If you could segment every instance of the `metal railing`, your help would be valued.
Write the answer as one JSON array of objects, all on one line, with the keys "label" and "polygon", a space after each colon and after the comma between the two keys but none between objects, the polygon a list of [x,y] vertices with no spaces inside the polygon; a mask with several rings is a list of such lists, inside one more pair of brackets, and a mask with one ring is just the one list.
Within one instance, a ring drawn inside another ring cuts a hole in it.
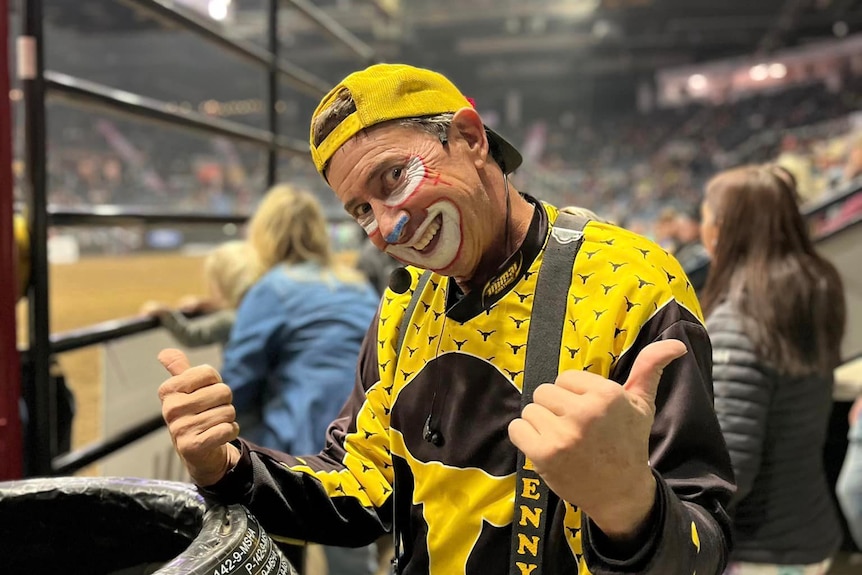
[{"label": "metal railing", "polygon": [[[161,324],[157,318],[142,316],[137,316],[103,322],[83,328],[52,334],[50,340],[50,354],[54,355],[112,342],[122,338],[142,334],[159,328]],[[73,473],[133,443],[162,428],[165,423],[160,415],[156,415],[106,438],[92,442],[78,449],[53,456],[51,460],[51,474],[60,475]],[[30,361],[29,350],[21,350],[20,355],[24,365]]]},{"label": "metal railing", "polygon": [[[53,457],[51,462],[52,474],[60,475],[73,473],[133,443],[162,428],[165,425],[161,415],[157,415],[106,438],[92,442],[81,448]],[[57,354],[82,349],[86,347],[108,343],[122,338],[140,334],[159,328],[161,324],[157,318],[139,316],[108,321],[84,328],[55,334],[51,338],[51,354]]]},{"label": "metal railing", "polygon": [[276,133],[212,117],[193,111],[185,111],[154,99],[120,90],[114,89],[86,80],[51,71],[45,71],[44,78],[49,97],[96,108],[103,111],[123,114],[177,128],[183,128],[251,143],[281,151],[304,155],[308,153],[307,143],[278,136]]},{"label": "metal railing", "polygon": [[88,210],[71,208],[57,208],[49,206],[47,212],[50,225],[67,227],[82,226],[112,226],[178,224],[240,224],[246,222],[249,216],[190,213],[172,213],[142,208],[131,208],[123,206],[107,205],[100,205]]},{"label": "metal railing", "polygon": [[862,191],[862,178],[859,178],[835,190],[834,192],[828,193],[822,198],[805,207],[804,214],[807,219],[826,213],[831,209],[845,202],[853,196]]},{"label": "metal railing", "polygon": [[[162,0],[118,0],[123,4],[134,6],[168,25],[182,28],[233,54],[240,56],[257,65],[266,67],[287,80],[290,84],[312,96],[321,96],[327,92],[331,86],[328,82],[320,78],[292,63],[278,58],[277,52],[272,43],[268,42],[269,52],[261,49],[254,45],[228,38],[215,26],[196,14],[179,6],[175,2]],[[278,8],[279,0],[269,0],[267,9],[269,22],[277,24]],[[268,40],[275,38],[277,47],[277,30],[268,29]]]},{"label": "metal railing", "polygon": [[[60,353],[109,342],[121,338],[146,332],[157,328],[161,325],[157,319],[142,317],[134,317],[102,323],[85,328],[54,335],[51,339],[51,353]],[[161,416],[156,416],[116,435],[93,443],[71,453],[61,455],[53,459],[52,466],[55,473],[66,473],[73,472],[160,429],[164,425]],[[862,193],[862,189],[854,188],[849,190],[841,190],[827,200],[805,211],[809,217],[817,215],[843,202],[857,193]],[[837,230],[833,230],[815,239],[822,240],[855,226],[862,224],[862,213]],[[853,357],[845,361],[851,361],[859,358]]]},{"label": "metal railing", "polygon": [[[245,216],[222,216],[199,214],[174,214],[101,205],[90,210],[55,209],[48,205],[47,184],[46,99],[51,98],[174,128],[215,135],[264,147],[267,151],[267,185],[275,184],[278,153],[308,154],[306,144],[278,134],[278,81],[285,80],[288,86],[313,96],[321,96],[329,87],[330,83],[278,56],[278,20],[280,0],[267,0],[267,49],[229,38],[214,24],[168,0],[114,0],[147,14],[158,22],[187,31],[267,71],[266,106],[266,131],[178,108],[161,101],[71,76],[58,71],[46,71],[44,65],[43,0],[23,0],[22,35],[18,40],[19,75],[24,95],[25,184],[29,193],[28,211],[31,239],[28,319],[28,348],[22,357],[29,365],[27,381],[22,382],[23,395],[29,408],[28,472],[34,476],[73,472],[158,428],[155,422],[149,422],[132,428],[116,437],[72,453],[58,456],[54,439],[56,424],[56,401],[50,383],[49,365],[54,354],[104,342],[154,328],[154,320],[121,320],[71,333],[50,335],[48,229],[52,226],[114,226],[148,224],[193,224],[236,223],[246,220]],[[311,4],[294,0],[292,4],[329,35],[350,48],[366,65],[375,59],[373,50]]]}]

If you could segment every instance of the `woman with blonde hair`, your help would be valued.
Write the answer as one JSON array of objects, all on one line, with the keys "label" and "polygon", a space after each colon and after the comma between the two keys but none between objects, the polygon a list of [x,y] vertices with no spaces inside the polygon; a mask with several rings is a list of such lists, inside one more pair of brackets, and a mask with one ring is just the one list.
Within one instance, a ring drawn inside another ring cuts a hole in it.
[{"label": "woman with blonde hair", "polygon": [[364,283],[362,274],[350,267],[337,264],[334,260],[330,246],[328,227],[320,204],[316,198],[308,192],[283,184],[274,187],[265,195],[249,223],[247,237],[264,267],[268,269],[279,264],[293,265],[304,264],[313,264],[349,283]]},{"label": "woman with blonde hair", "polygon": [[708,183],[702,207],[702,239],[713,260],[701,300],[712,342],[715,408],[731,457],[738,489],[729,509],[733,518],[734,547],[726,573],[734,575],[825,575],[843,536],[824,469],[823,452],[832,405],[833,370],[839,363],[845,320],[844,292],[837,270],[815,251],[797,203],[794,182],[774,166],[746,166],[719,173]]},{"label": "woman with blonde hair", "polygon": [[[357,360],[366,333],[377,311],[378,297],[374,289],[360,272],[335,262],[330,248],[327,223],[318,201],[307,192],[281,184],[266,194],[249,223],[247,238],[266,272],[248,291],[240,304],[230,339],[225,349],[222,375],[233,391],[234,406],[245,418],[250,409],[260,422],[241,430],[243,437],[264,447],[297,454],[315,454],[323,449],[327,428],[337,417],[354,386]],[[359,550],[326,548],[329,572],[349,575],[370,573],[371,549],[365,548]]]},{"label": "woman with blonde hair", "polygon": [[[142,313],[156,317],[180,344],[186,347],[197,347],[215,344],[225,344],[228,340],[235,318],[236,309],[247,291],[259,278],[264,271],[254,251],[245,240],[232,240],[224,243],[215,248],[204,260],[204,276],[208,293],[207,298],[186,298],[179,306],[179,311],[159,302],[146,302],[142,308]],[[191,313],[207,312],[205,316],[189,318],[182,312]]]},{"label": "woman with blonde hair", "polygon": [[253,406],[261,408],[262,426],[256,439],[262,445],[296,453],[315,453],[322,449],[326,427],[335,417],[351,389],[360,345],[377,307],[377,299],[371,286],[359,272],[334,262],[330,248],[326,221],[318,201],[310,193],[281,184],[270,190],[261,201],[248,226],[247,240],[266,272],[246,294],[237,311],[237,319],[225,352],[224,379],[233,387],[237,408]]}]

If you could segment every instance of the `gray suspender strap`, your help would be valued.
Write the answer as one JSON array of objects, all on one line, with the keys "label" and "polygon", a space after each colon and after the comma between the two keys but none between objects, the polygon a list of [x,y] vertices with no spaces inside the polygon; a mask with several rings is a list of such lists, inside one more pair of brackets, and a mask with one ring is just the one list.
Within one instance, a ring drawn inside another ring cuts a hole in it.
[{"label": "gray suspender strap", "polygon": [[421,296],[422,291],[430,278],[431,272],[426,269],[420,276],[409,303],[404,312],[397,336],[397,343],[395,349],[396,351],[395,360],[396,365],[400,354],[405,336],[414,310]]},{"label": "gray suspender strap", "polygon": [[[395,365],[397,365],[402,348],[405,336],[410,325],[410,321],[413,313],[420,299],[425,286],[429,280],[431,275],[431,271],[425,270],[419,277],[416,287],[413,291],[409,304],[405,309],[403,317],[398,330],[396,346]],[[392,573],[400,573],[398,566],[400,534],[397,525],[393,525],[393,536],[395,555],[392,560]]]},{"label": "gray suspender strap", "polygon": [[[552,228],[539,273],[533,303],[526,352],[521,408],[532,402],[534,390],[542,383],[553,383],[558,375],[559,360],[568,299],[575,259],[582,243],[583,230],[589,220],[583,217],[561,212]],[[536,472],[527,466],[524,454],[519,450],[510,559],[510,575],[541,575],[547,520],[548,487]]]}]

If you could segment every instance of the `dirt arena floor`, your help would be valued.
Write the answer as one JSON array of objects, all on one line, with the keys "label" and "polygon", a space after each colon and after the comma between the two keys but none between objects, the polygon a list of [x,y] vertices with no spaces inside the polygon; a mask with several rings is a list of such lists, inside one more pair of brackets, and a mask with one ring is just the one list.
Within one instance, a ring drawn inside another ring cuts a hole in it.
[{"label": "dirt arena floor", "polygon": [[[56,333],[83,328],[107,321],[136,316],[144,302],[153,300],[174,304],[185,295],[204,295],[203,257],[173,253],[149,253],[118,256],[95,256],[83,258],[76,263],[51,265],[50,282],[51,332]],[[77,409],[73,432],[73,449],[80,448],[102,437],[101,416],[101,376],[97,346],[59,355],[58,360],[76,399]],[[19,340],[26,345],[26,307],[24,302],[18,309]],[[338,256],[340,261],[349,264],[355,260],[355,254],[345,253]],[[94,474],[95,468],[85,470],[80,474]]]},{"label": "dirt arena floor", "polygon": [[[144,302],[154,300],[173,303],[188,294],[203,294],[202,257],[173,254],[137,254],[118,257],[113,256],[83,258],[77,263],[52,265],[50,271],[51,331],[55,333],[87,327],[101,322],[135,316]],[[58,355],[59,362],[76,397],[77,407],[73,433],[73,448],[79,448],[101,437],[101,376],[98,359],[98,348],[93,347]],[[19,326],[26,326],[26,311],[23,306],[19,311]],[[22,329],[21,338],[26,338]]]},{"label": "dirt arena floor", "polygon": [[[203,257],[170,253],[88,257],[72,264],[55,264],[50,267],[50,280],[51,332],[56,333],[83,328],[107,321],[136,316],[143,303],[152,300],[174,304],[183,297],[189,295],[204,295]],[[98,358],[99,349],[95,347],[59,354],[58,360],[76,399],[77,409],[73,427],[73,450],[103,438],[101,403],[102,377]],[[319,548],[313,547],[307,559],[307,570],[310,575],[326,575],[325,561]],[[25,301],[18,308],[19,341],[26,346],[27,309]],[[338,260],[347,265],[355,262],[355,253],[338,254]],[[78,475],[99,475],[98,463],[79,471]]]}]

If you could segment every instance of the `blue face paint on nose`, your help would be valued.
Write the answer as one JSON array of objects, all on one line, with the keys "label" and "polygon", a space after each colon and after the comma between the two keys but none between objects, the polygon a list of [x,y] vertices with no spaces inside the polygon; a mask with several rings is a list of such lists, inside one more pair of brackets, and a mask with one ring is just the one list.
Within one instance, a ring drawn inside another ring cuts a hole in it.
[{"label": "blue face paint on nose", "polygon": [[384,238],[386,242],[392,244],[398,241],[405,226],[409,220],[409,216],[406,214],[402,214],[398,221],[395,225],[392,231]]}]

